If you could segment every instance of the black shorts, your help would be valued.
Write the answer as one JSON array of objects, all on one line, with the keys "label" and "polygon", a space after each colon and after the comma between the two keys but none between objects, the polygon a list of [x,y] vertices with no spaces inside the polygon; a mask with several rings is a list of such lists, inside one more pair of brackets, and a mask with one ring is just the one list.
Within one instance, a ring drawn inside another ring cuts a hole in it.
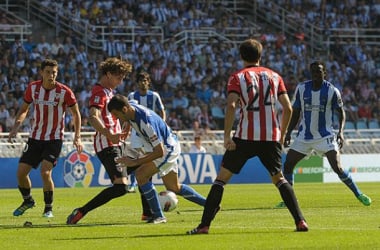
[{"label": "black shorts", "polygon": [[121,168],[118,167],[117,164],[114,159],[117,157],[121,157],[121,147],[108,147],[97,153],[97,155],[99,159],[103,165],[112,183],[114,182],[115,178],[120,178],[125,176]]},{"label": "black shorts", "polygon": [[42,161],[42,160],[46,160],[52,163],[54,168],[57,163],[57,161],[60,155],[63,143],[63,140],[52,140],[46,141],[29,138],[23,150],[23,153],[19,161],[20,162],[25,163],[32,166],[33,168],[37,168]]},{"label": "black shorts", "polygon": [[282,152],[282,148],[281,144],[277,142],[267,141],[251,141],[243,140],[236,138],[232,138],[236,144],[236,150],[232,151],[226,150],[223,157],[222,164],[223,167],[229,170],[235,174],[241,173],[240,172],[247,160],[256,156],[257,156],[268,171],[272,177],[273,176],[280,172],[282,167],[282,160],[281,156]]}]

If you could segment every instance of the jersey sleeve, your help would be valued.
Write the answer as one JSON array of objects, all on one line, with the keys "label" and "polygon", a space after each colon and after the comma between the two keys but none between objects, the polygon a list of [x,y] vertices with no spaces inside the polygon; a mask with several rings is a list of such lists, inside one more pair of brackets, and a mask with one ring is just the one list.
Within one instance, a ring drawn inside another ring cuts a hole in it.
[{"label": "jersey sleeve", "polygon": [[155,147],[161,143],[161,142],[157,134],[153,128],[150,124],[146,124],[143,129],[146,134],[147,135],[149,139],[149,143],[154,147]]},{"label": "jersey sleeve", "polygon": [[159,94],[156,92],[154,92],[154,94],[156,97],[156,106],[157,110],[161,111],[165,109],[163,108],[165,108],[163,103],[161,99]]},{"label": "jersey sleeve", "polygon": [[292,106],[295,108],[301,109],[300,91],[299,86],[300,85],[298,85],[295,91],[295,94],[294,94],[292,102],[293,102]]},{"label": "jersey sleeve", "polygon": [[68,107],[70,107],[76,104],[77,103],[75,95],[73,92],[70,88],[66,88],[65,101],[67,103]]},{"label": "jersey sleeve", "polygon": [[227,85],[227,93],[234,92],[239,94],[240,96],[241,90],[240,85],[240,81],[236,74],[234,74],[229,77]]},{"label": "jersey sleeve", "polygon": [[343,107],[343,102],[340,92],[337,88],[334,87],[334,93],[332,98],[332,102],[331,104],[333,109],[337,109]]},{"label": "jersey sleeve", "polygon": [[106,95],[102,89],[98,88],[94,88],[92,92],[92,94],[89,100],[89,106],[91,107],[95,107],[99,109],[104,109],[106,105],[107,101],[107,99]]},{"label": "jersey sleeve", "polygon": [[29,104],[33,102],[32,89],[32,84],[29,84],[26,89],[23,97],[24,101]]},{"label": "jersey sleeve", "polygon": [[280,96],[280,95],[288,93],[287,92],[287,90],[284,82],[282,77],[278,76],[279,80],[278,78],[278,92],[277,92],[278,94],[276,95]]}]

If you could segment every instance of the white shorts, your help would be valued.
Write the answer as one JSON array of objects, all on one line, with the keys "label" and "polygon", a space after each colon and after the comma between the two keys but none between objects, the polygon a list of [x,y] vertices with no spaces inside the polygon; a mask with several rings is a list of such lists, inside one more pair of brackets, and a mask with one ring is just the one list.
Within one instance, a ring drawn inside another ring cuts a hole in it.
[{"label": "white shorts", "polygon": [[[162,157],[155,160],[153,162],[158,169],[159,169],[159,173],[161,177],[167,175],[171,170],[178,174],[178,162],[181,151],[180,143],[179,142],[175,144],[174,149],[168,150],[164,145],[164,153]],[[143,155],[147,153],[152,152],[153,148],[142,140],[136,134],[135,141],[136,142],[135,147],[139,142],[141,146],[136,148],[132,146],[132,135],[130,140],[131,144],[130,146],[125,144],[123,148],[123,156],[127,156],[132,158],[136,158],[140,155]]]},{"label": "white shorts", "polygon": [[176,173],[178,173],[178,167],[179,169],[178,163],[181,152],[180,144],[178,142],[175,147],[170,151],[168,151],[164,146],[164,153],[163,157],[157,159],[153,161],[153,162],[158,169],[159,169],[159,173],[161,177],[166,175],[170,172],[172,171]]},{"label": "white shorts", "polygon": [[332,150],[339,151],[339,147],[336,140],[335,136],[331,136],[327,137],[313,140],[306,140],[300,139],[296,137],[293,143],[291,144],[290,149],[292,149],[300,153],[307,155],[310,155],[314,150],[317,154],[321,155],[325,154],[327,152]]}]

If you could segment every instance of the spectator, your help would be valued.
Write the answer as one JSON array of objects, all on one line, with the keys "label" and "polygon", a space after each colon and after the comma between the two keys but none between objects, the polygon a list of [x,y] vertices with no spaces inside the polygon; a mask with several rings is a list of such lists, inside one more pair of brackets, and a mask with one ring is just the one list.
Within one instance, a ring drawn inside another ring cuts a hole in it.
[{"label": "spectator", "polygon": [[0,123],[3,129],[4,132],[5,129],[3,128],[6,128],[6,121],[9,117],[10,115],[5,103],[1,102],[3,103],[0,103]]},{"label": "spectator", "polygon": [[187,109],[189,105],[189,101],[186,95],[185,96],[183,92],[180,88],[179,90],[177,90],[172,102],[172,108],[177,110],[177,112],[180,112],[180,110]]},{"label": "spectator", "polygon": [[188,109],[189,113],[190,116],[193,120],[197,118],[198,114],[202,113],[201,112],[201,109],[199,105],[198,106],[198,101],[197,99],[193,99],[192,98],[191,103]]},{"label": "spectator", "polygon": [[197,135],[194,138],[194,142],[191,146],[189,152],[190,153],[206,153],[206,149],[202,144],[201,136]]},{"label": "spectator", "polygon": [[203,80],[201,89],[197,90],[196,97],[196,98],[200,100],[204,103],[210,103],[213,93],[212,89],[209,86],[208,82],[205,80]]},{"label": "spectator", "polygon": [[39,44],[38,42],[37,45],[37,49],[39,53],[43,53],[43,49],[45,48],[49,51],[51,51],[51,47],[50,43],[47,42],[46,37],[45,35],[41,35],[40,40]]},{"label": "spectator", "polygon": [[169,86],[170,88],[174,90],[179,86],[181,85],[182,80],[179,74],[178,73],[176,68],[173,68],[169,74],[167,76],[165,81]]},{"label": "spectator", "polygon": [[358,117],[365,120],[366,121],[370,120],[372,117],[372,110],[371,106],[369,102],[364,102],[359,106],[358,113]]}]

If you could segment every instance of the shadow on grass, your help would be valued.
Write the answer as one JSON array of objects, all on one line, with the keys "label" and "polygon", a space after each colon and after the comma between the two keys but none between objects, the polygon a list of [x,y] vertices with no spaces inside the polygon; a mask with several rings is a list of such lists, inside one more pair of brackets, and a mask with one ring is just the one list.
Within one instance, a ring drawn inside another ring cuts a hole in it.
[{"label": "shadow on grass", "polygon": [[64,224],[49,223],[39,224],[33,224],[32,226],[14,225],[0,225],[0,229],[19,229],[23,228],[24,229],[43,228],[52,228],[71,227],[91,227],[106,226],[125,225],[137,225],[137,223],[128,223],[122,222],[118,223],[112,222],[114,223],[103,223],[83,224],[70,225]]}]

